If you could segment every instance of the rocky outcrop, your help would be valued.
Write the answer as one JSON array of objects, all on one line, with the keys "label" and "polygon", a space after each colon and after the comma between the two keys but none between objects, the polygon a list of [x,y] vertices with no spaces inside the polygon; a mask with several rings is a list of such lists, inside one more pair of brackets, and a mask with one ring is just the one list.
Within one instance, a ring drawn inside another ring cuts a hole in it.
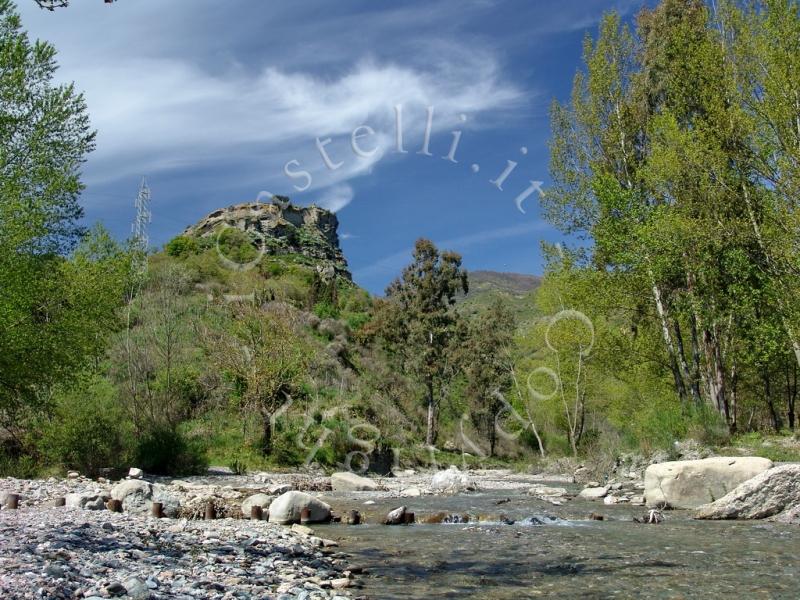
[{"label": "rocky outcrop", "polygon": [[375,491],[379,489],[379,484],[375,481],[355,474],[351,472],[338,472],[331,475],[331,484],[333,492],[369,491]]},{"label": "rocky outcrop", "polygon": [[721,498],[739,485],[771,468],[773,464],[770,460],[758,457],[714,457],[699,460],[677,461],[667,462],[651,465],[645,470],[645,488],[644,495],[649,506],[693,509]]},{"label": "rocky outcrop", "polygon": [[[800,515],[800,464],[786,464],[767,470],[743,483],[727,494],[713,502],[699,507],[695,516],[699,519],[761,519],[775,516],[779,516],[778,520],[792,522]],[[784,512],[786,516],[780,517]]]},{"label": "rocky outcrop", "polygon": [[309,509],[309,516],[307,522],[311,523],[328,522],[331,517],[331,507],[327,504],[308,494],[296,491],[289,491],[276,498],[269,506],[269,521],[273,523],[286,524],[300,523],[301,519],[301,514],[304,509]]},{"label": "rocky outcrop", "polygon": [[256,202],[239,204],[214,211],[184,231],[184,235],[207,237],[217,235],[223,228],[232,227],[245,232],[252,232],[258,245],[263,244],[266,254],[300,254],[315,260],[322,272],[329,271],[350,280],[351,275],[339,244],[338,230],[338,220],[335,214],[318,206],[301,207],[292,205],[286,198],[276,196],[271,203]]}]

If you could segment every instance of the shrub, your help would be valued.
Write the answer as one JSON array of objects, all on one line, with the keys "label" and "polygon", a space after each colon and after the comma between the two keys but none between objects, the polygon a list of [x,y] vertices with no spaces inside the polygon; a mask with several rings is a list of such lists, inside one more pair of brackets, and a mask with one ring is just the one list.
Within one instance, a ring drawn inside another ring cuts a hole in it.
[{"label": "shrub", "polygon": [[56,398],[51,417],[41,424],[41,438],[38,444],[41,453],[48,463],[79,471],[86,475],[95,476],[104,468],[115,468],[125,465],[129,457],[127,451],[130,430],[109,383],[94,381],[83,390],[77,389],[62,393]]},{"label": "shrub", "polygon": [[174,238],[165,245],[165,250],[168,255],[179,258],[185,258],[191,255],[198,254],[201,250],[200,245],[195,237],[181,235]]},{"label": "shrub", "polygon": [[199,474],[204,472],[208,466],[205,449],[198,439],[188,437],[178,430],[164,427],[152,430],[141,438],[136,449],[136,464],[141,468],[150,473],[168,475],[180,475]]}]

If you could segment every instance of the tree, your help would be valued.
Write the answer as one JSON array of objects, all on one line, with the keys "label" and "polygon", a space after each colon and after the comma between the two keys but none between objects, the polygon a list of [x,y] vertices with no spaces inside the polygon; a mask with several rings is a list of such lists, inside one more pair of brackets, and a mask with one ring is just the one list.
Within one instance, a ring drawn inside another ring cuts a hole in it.
[{"label": "tree", "polygon": [[506,405],[499,394],[510,385],[513,369],[511,350],[515,328],[515,318],[501,298],[497,298],[488,308],[469,321],[467,338],[459,347],[459,359],[466,377],[466,394],[469,400],[470,414],[474,424],[484,432],[489,442],[489,455],[494,456],[497,442],[497,420]]},{"label": "tree", "polygon": [[401,277],[392,282],[386,291],[388,301],[383,304],[383,313],[379,318],[381,325],[380,334],[388,351],[399,360],[401,367],[408,370],[425,387],[427,410],[426,444],[435,445],[437,434],[437,417],[438,409],[437,388],[442,384],[448,372],[448,356],[451,351],[450,343],[453,338],[457,316],[454,307],[456,296],[460,291],[468,291],[467,272],[461,268],[461,255],[448,251],[440,252],[430,240],[420,239],[416,242],[411,264],[404,268]]},{"label": "tree", "polygon": [[272,452],[273,422],[277,412],[301,386],[313,353],[296,329],[298,325],[292,321],[289,315],[265,312],[258,307],[243,304],[231,306],[233,319],[229,328],[206,331],[206,343],[215,362],[233,385],[233,398],[240,408],[247,413],[258,415],[262,425],[261,451],[266,456]]},{"label": "tree", "polygon": [[11,424],[18,409],[43,402],[53,384],[69,382],[91,358],[103,351],[106,328],[112,325],[115,310],[123,295],[117,287],[124,275],[125,254],[101,231],[97,231],[76,251],[86,233],[79,223],[83,213],[77,201],[81,191],[80,166],[94,146],[94,133],[90,127],[84,99],[71,85],[54,85],[53,78],[56,67],[54,47],[46,43],[30,41],[10,0],[0,0],[0,290],[0,407],[5,425]]}]

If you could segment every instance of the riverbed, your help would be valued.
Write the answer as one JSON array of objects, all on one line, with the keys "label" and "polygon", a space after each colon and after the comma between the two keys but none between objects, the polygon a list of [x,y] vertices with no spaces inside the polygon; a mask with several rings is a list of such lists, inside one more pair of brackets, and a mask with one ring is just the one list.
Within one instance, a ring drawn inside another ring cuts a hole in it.
[{"label": "riverbed", "polygon": [[[355,527],[336,525],[317,527],[322,535],[336,539],[357,564],[363,565],[367,574],[360,578],[370,599],[443,598],[473,598],[502,599],[540,597],[581,598],[800,598],[800,530],[795,526],[764,522],[714,522],[693,520],[687,511],[668,511],[659,525],[636,524],[632,518],[644,516],[646,508],[626,505],[611,505],[577,499],[558,507],[528,497],[520,490],[504,490],[447,497],[435,496],[407,499],[390,498],[374,499],[375,505],[364,505],[364,498],[327,497],[339,510],[356,508],[366,515],[367,524]],[[380,526],[380,516],[403,502],[420,518],[442,511],[491,519],[484,523]],[[604,521],[588,520],[591,512],[602,514]],[[515,524],[502,524],[494,517],[513,520]]]}]

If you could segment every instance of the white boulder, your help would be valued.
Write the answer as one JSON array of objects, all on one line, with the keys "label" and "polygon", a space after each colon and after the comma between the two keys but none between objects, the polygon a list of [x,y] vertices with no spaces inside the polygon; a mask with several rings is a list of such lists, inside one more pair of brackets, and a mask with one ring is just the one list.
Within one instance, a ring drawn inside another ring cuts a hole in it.
[{"label": "white boulder", "polygon": [[379,489],[378,483],[374,480],[363,477],[351,472],[338,472],[331,475],[331,484],[333,492],[368,491],[374,491]]},{"label": "white boulder", "polygon": [[666,462],[650,465],[645,472],[645,487],[644,494],[648,506],[692,509],[721,498],[739,485],[773,467],[772,461],[759,457],[713,457],[696,460]]},{"label": "white boulder", "polygon": [[474,490],[476,489],[476,485],[467,473],[463,473],[455,466],[451,466],[449,469],[437,472],[433,476],[431,482],[431,487],[435,492],[452,493]]},{"label": "white boulder", "polygon": [[242,503],[241,507],[244,518],[249,519],[251,515],[251,510],[253,506],[259,506],[263,509],[268,509],[275,496],[273,496],[261,493],[257,493],[246,498]]},{"label": "white boulder", "polygon": [[713,502],[699,507],[695,516],[699,519],[761,519],[783,514],[778,520],[794,520],[789,516],[800,511],[800,464],[786,464],[765,471],[743,483],[725,495]]},{"label": "white boulder", "polygon": [[591,499],[595,500],[604,498],[608,493],[608,487],[604,486],[598,486],[594,487],[588,487],[584,489],[579,493],[579,497],[586,499]]},{"label": "white boulder", "polygon": [[297,491],[289,491],[273,500],[269,508],[270,513],[269,521],[275,523],[286,524],[299,523],[301,519],[301,510],[309,509],[309,522],[328,522],[331,517],[331,509],[329,505],[306,493]]}]

